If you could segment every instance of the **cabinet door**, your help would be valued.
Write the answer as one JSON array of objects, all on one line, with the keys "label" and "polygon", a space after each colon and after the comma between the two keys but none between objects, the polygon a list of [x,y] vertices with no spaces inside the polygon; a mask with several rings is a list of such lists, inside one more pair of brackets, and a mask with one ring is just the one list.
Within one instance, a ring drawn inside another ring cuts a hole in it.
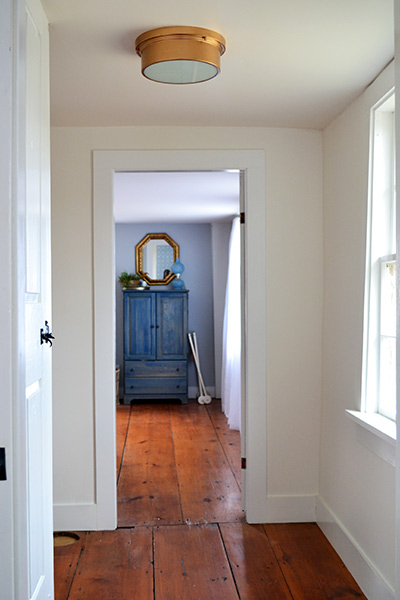
[{"label": "cabinet door", "polygon": [[157,295],[157,359],[187,359],[187,294],[176,293],[161,293]]},{"label": "cabinet door", "polygon": [[156,359],[156,347],[155,338],[156,326],[155,299],[153,294],[143,292],[139,293],[131,293],[127,292],[124,298],[124,349],[125,359]]}]

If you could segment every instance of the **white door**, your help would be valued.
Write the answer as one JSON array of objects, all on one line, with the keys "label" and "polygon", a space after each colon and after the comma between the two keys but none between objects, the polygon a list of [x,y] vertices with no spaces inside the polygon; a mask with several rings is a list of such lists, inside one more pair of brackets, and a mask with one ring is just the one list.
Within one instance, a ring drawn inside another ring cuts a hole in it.
[{"label": "white door", "polygon": [[38,600],[53,598],[52,535],[51,356],[50,348],[40,344],[40,332],[44,319],[50,320],[50,269],[49,116],[48,25],[39,0],[2,0],[0,4],[0,64],[1,68],[0,89],[0,188],[1,192],[0,215],[0,329],[2,333],[0,348],[0,446],[6,454],[6,470],[0,473],[0,596],[2,600]]},{"label": "white door", "polygon": [[25,489],[21,494],[24,528],[16,535],[21,535],[20,546],[25,555],[23,589],[17,590],[17,597],[41,600],[53,597],[52,488],[51,341],[47,343],[40,333],[46,333],[46,321],[51,325],[50,282],[50,201],[49,178],[49,74],[48,25],[39,0],[27,0],[22,18],[26,52],[25,59],[26,72],[25,87],[25,149],[20,147],[21,155],[25,155],[25,262],[25,288],[21,294],[25,307],[25,405],[22,414],[22,426],[25,432],[20,451],[25,453]]},{"label": "white door", "polygon": [[53,597],[52,490],[51,353],[51,341],[47,341],[40,335],[48,330],[45,322],[51,324],[50,283],[50,204],[49,181],[49,149],[48,26],[39,0],[27,0],[26,11],[26,174],[26,267],[25,312],[26,376],[25,390],[27,471],[27,525],[28,559],[28,598],[38,600]]}]

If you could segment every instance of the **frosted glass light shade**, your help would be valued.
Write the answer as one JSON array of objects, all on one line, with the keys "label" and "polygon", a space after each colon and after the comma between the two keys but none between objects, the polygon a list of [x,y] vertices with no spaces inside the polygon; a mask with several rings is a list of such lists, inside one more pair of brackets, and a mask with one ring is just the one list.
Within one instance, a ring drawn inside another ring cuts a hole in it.
[{"label": "frosted glass light shade", "polygon": [[202,82],[214,78],[220,71],[220,56],[225,52],[225,39],[218,33],[207,29],[192,27],[167,27],[151,30],[140,35],[136,40],[136,51],[142,60],[142,74],[149,79],[162,83],[177,84],[185,84]]},{"label": "frosted glass light shade", "polygon": [[211,79],[220,72],[216,66],[198,61],[188,60],[176,60],[174,61],[164,61],[150,65],[144,69],[143,74],[147,78],[157,82],[175,84],[185,84],[201,82]]}]

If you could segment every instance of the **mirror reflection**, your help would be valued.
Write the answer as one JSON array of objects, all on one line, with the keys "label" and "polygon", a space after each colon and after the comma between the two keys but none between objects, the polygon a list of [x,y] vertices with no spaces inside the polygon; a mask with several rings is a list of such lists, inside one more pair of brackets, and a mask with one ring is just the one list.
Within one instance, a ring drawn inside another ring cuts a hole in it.
[{"label": "mirror reflection", "polygon": [[149,285],[164,285],[170,282],[174,276],[170,269],[176,258],[179,258],[179,246],[167,233],[148,233],[136,247],[136,271]]}]

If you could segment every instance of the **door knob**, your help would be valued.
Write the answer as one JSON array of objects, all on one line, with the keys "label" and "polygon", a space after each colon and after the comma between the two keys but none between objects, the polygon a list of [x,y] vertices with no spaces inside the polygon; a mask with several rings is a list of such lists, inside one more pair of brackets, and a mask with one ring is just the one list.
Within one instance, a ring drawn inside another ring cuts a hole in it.
[{"label": "door knob", "polygon": [[55,338],[50,331],[49,324],[48,326],[48,321],[45,321],[45,327],[40,329],[40,337],[41,345],[44,343],[49,343],[51,348],[52,346],[52,340],[55,339]]}]

